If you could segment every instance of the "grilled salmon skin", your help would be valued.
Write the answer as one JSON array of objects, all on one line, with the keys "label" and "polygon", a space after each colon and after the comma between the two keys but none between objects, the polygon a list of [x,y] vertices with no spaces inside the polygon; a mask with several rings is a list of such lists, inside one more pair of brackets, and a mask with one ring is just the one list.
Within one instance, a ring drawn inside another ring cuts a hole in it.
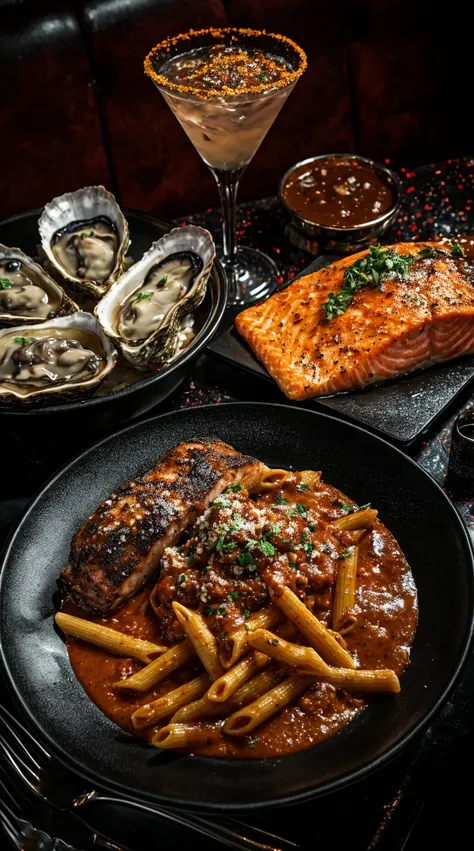
[{"label": "grilled salmon skin", "polygon": [[175,545],[182,533],[227,486],[237,483],[251,490],[258,483],[267,467],[255,458],[241,454],[230,446],[220,441],[204,439],[180,444],[166,453],[158,462],[154,468],[143,476],[121,486],[103,501],[72,539],[69,564],[61,574],[60,584],[74,602],[89,612],[106,615],[114,610],[135,593],[157,570],[164,547]]},{"label": "grilled salmon skin", "polygon": [[[474,349],[474,272],[464,259],[454,255],[449,248],[440,251],[437,247],[432,256],[411,261],[406,279],[387,276],[381,288],[364,288],[355,293],[352,303],[343,314],[327,320],[323,307],[330,293],[338,294],[343,286],[345,270],[370,252],[365,251],[337,261],[323,269],[303,277],[262,304],[248,308],[238,315],[235,322],[237,329],[288,398],[299,401],[358,388],[468,353]],[[389,247],[400,255],[417,255],[434,243],[402,243]]]}]

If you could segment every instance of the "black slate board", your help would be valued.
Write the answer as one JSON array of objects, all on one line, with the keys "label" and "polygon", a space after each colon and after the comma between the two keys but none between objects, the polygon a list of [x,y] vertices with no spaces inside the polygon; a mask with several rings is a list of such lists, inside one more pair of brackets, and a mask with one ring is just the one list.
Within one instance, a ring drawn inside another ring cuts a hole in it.
[{"label": "black slate board", "polygon": [[[454,400],[470,385],[474,378],[474,354],[405,376],[383,384],[307,402],[304,406],[329,412],[356,423],[361,424],[403,446],[408,446],[421,437]],[[262,379],[275,383],[233,326],[212,340],[207,350],[211,354]],[[325,255],[317,258],[296,277],[314,272],[339,258],[333,255]],[[287,398],[281,392],[281,402]]]}]

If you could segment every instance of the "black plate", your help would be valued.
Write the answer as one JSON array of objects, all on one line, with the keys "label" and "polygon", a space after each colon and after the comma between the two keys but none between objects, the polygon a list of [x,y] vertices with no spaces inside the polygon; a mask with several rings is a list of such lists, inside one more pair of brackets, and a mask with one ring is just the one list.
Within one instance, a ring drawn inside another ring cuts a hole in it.
[{"label": "black plate", "polygon": [[[91,448],[57,474],[34,501],[16,531],[6,553],[0,579],[0,633],[3,667],[8,681],[30,724],[62,760],[93,782],[145,799],[208,809],[242,809],[298,801],[337,788],[360,777],[392,757],[433,716],[450,691],[469,650],[473,617],[473,557],[465,528],[445,494],[418,465],[389,444],[359,428],[321,414],[279,405],[237,403],[172,413],[131,427]],[[275,466],[322,469],[326,479],[361,503],[372,500],[382,519],[398,539],[412,567],[419,591],[420,619],[410,666],[402,678],[401,695],[374,703],[341,732],[316,747],[278,760],[243,762],[174,755],[157,751],[121,731],[93,705],[72,673],[63,640],[52,626],[57,575],[67,561],[71,536],[101,500],[119,484],[150,468],[164,451],[181,440],[207,435],[217,436]]]},{"label": "black plate", "polygon": [[[0,419],[10,423],[12,427],[19,427],[26,419],[31,425],[31,417],[40,418],[42,422],[53,418],[56,427],[63,428],[70,422],[76,428],[81,420],[89,430],[92,424],[95,431],[123,424],[133,418],[145,413],[169,396],[189,373],[196,359],[215,333],[225,311],[227,292],[227,282],[220,263],[216,261],[213,266],[205,299],[195,313],[198,332],[192,344],[175,360],[158,374],[110,394],[65,404],[33,408],[20,408],[0,407]],[[124,208],[124,212],[130,227],[131,246],[128,253],[135,261],[139,260],[152,243],[173,228],[173,224],[138,211]],[[42,210],[35,211],[15,216],[0,223],[0,243],[19,247],[26,253],[34,257],[38,251],[38,220]]]},{"label": "black plate", "polygon": [[[306,402],[305,406],[335,414],[368,427],[403,446],[408,446],[425,433],[432,424],[474,379],[474,355],[465,357],[399,378],[383,384]],[[275,383],[273,379],[261,364],[233,326],[213,340],[208,349],[210,353],[248,372],[255,377]],[[296,277],[300,277],[317,270],[340,258],[333,255],[326,255],[318,258]],[[285,401],[283,392],[280,397]]]}]

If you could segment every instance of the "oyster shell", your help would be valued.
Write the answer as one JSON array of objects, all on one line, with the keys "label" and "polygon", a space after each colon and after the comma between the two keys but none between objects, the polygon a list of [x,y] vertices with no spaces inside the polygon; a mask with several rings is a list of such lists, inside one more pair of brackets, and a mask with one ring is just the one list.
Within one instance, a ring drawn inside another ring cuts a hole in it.
[{"label": "oyster shell", "polygon": [[128,225],[113,195],[102,186],[91,186],[55,198],[45,206],[38,224],[42,249],[50,265],[79,292],[88,294],[97,299],[104,295],[112,283],[119,278],[125,267],[125,256],[130,243]]},{"label": "oyster shell", "polygon": [[22,325],[36,323],[68,314],[78,310],[78,306],[71,300],[60,286],[36,263],[18,248],[11,248],[0,244],[0,327]]},{"label": "oyster shell", "polygon": [[103,333],[98,322],[91,314],[78,312],[38,324],[0,330],[0,404],[17,404],[26,405],[38,402],[53,403],[72,400],[94,392],[114,367],[117,359],[115,348]]},{"label": "oyster shell", "polygon": [[104,331],[120,348],[127,360],[138,369],[146,369],[149,364],[162,364],[174,356],[178,346],[183,317],[197,307],[204,298],[210,272],[215,255],[215,247],[210,233],[202,228],[191,225],[174,229],[152,245],[139,262],[132,266],[109,290],[95,308],[95,312]]}]

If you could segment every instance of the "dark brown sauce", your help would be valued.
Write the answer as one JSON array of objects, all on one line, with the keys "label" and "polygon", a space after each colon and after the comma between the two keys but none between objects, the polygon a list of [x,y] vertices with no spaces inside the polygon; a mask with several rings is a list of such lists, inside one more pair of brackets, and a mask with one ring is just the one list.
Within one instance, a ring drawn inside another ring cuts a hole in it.
[{"label": "dark brown sauce", "polygon": [[[361,668],[389,668],[400,675],[408,663],[418,617],[416,589],[410,569],[396,541],[381,522],[377,521],[359,545],[356,605],[360,625],[346,637],[347,647]],[[307,748],[329,737],[347,724],[368,702],[361,696],[347,693],[328,684],[316,684],[291,705],[246,737],[226,737],[221,730],[223,721],[201,722],[200,726],[215,736],[212,743],[193,750],[199,754],[229,758],[269,758]],[[70,639],[68,645],[70,660],[76,675],[91,698],[107,716],[125,730],[131,731],[130,717],[138,707],[155,699],[200,673],[199,663],[190,664],[146,694],[127,695],[114,688],[114,683],[138,671],[142,667],[138,661],[114,657],[107,652],[78,640]],[[150,587],[140,593],[109,619],[89,618],[139,638],[162,643],[163,626],[148,603]],[[298,491],[295,477],[278,492],[292,505],[303,505],[312,510],[324,521],[331,521],[345,513],[344,504],[354,506],[353,502],[331,486],[320,483],[305,492]],[[332,579],[313,594],[313,609],[322,621],[327,622],[332,603]],[[271,505],[276,493],[272,491],[254,499],[259,507]],[[343,551],[351,542],[351,533],[340,531],[337,544]],[[149,741],[166,720],[138,734]],[[64,610],[80,616],[85,614],[67,603]],[[322,528],[315,531],[315,545],[325,533]],[[212,630],[213,616],[207,619]]]},{"label": "dark brown sauce", "polygon": [[301,217],[311,223],[341,228],[353,227],[376,219],[388,211],[395,201],[392,189],[380,176],[375,168],[356,159],[329,157],[298,167],[288,178],[283,188],[283,196],[285,203]]}]

